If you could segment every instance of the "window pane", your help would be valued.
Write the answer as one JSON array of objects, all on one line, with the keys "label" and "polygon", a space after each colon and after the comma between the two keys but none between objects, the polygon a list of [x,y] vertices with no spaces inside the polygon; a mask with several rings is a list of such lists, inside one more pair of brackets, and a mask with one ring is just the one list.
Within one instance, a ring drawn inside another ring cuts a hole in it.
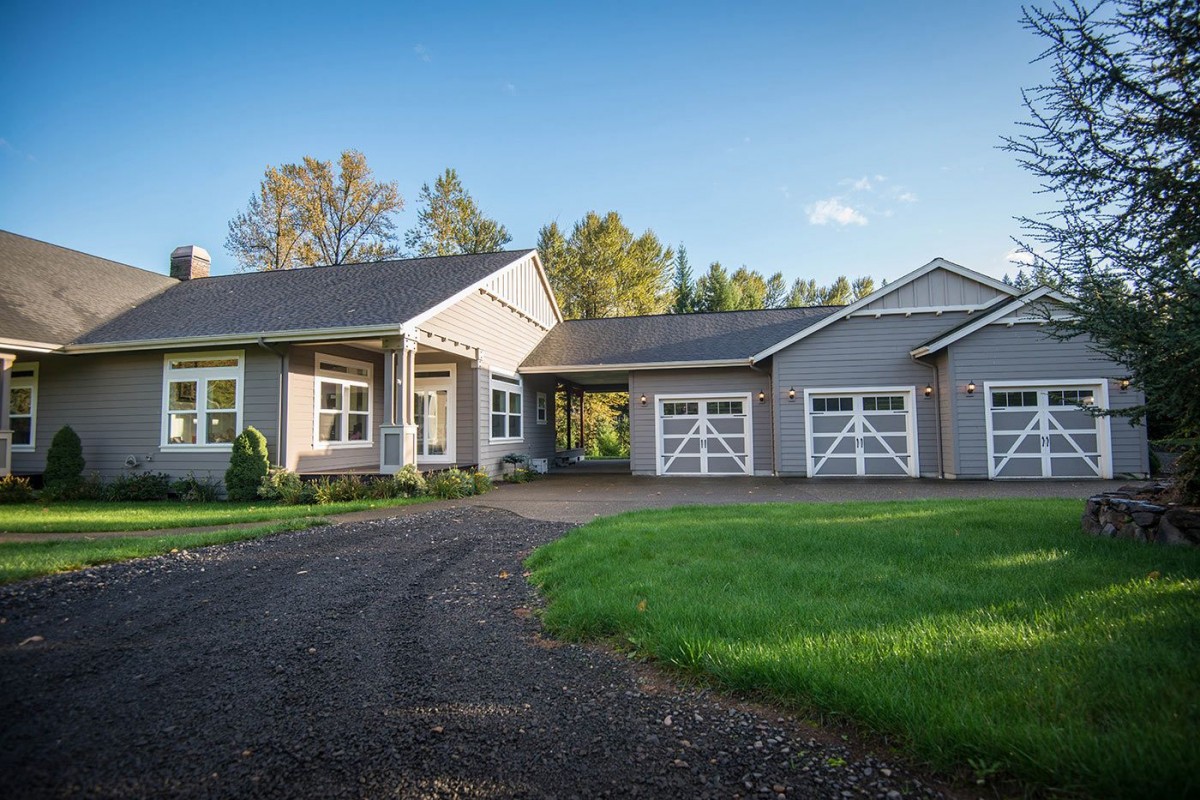
[{"label": "window pane", "polygon": [[196,410],[197,384],[194,380],[186,382],[173,382],[169,383],[168,402],[168,410],[174,411],[181,410]]},{"label": "window pane", "polygon": [[324,410],[340,410],[342,407],[342,385],[337,383],[327,382],[322,381],[320,384],[320,408]]},{"label": "window pane", "polygon": [[31,443],[31,417],[15,418],[10,418],[10,425],[12,432],[12,445],[27,445]]},{"label": "window pane", "polygon": [[323,413],[319,414],[318,433],[319,441],[324,441],[328,442],[341,440],[341,417],[340,413]]},{"label": "window pane", "polygon": [[518,393],[509,393],[509,413],[518,414],[522,411],[522,396]]},{"label": "window pane", "polygon": [[178,414],[174,413],[169,415],[169,443],[176,444],[195,444],[197,440],[196,435],[196,414]]},{"label": "window pane", "polygon": [[202,359],[180,360],[172,360],[170,363],[170,369],[214,368],[219,367],[238,367],[238,359],[234,358],[227,358],[225,359]]},{"label": "window pane", "polygon": [[32,394],[32,389],[27,387],[21,387],[19,388],[12,388],[10,392],[10,414],[26,415],[30,414]]},{"label": "window pane", "polygon": [[348,415],[349,441],[364,441],[368,438],[367,433],[368,415],[352,413]]},{"label": "window pane", "polygon": [[208,380],[207,385],[207,409],[236,409],[236,380],[228,379],[219,380]]},{"label": "window pane", "polygon": [[505,415],[501,414],[493,414],[491,418],[491,434],[492,438],[504,438],[506,430]]},{"label": "window pane", "polygon": [[207,414],[206,443],[211,444],[232,442],[237,434],[236,427],[237,421],[235,412],[220,412]]},{"label": "window pane", "polygon": [[349,403],[348,410],[355,412],[368,412],[369,394],[367,387],[352,385],[348,387],[349,397]]},{"label": "window pane", "polygon": [[512,438],[517,438],[521,437],[521,424],[522,420],[519,415],[509,415],[508,434]]},{"label": "window pane", "polygon": [[494,389],[492,391],[492,412],[502,412],[506,411],[506,392],[502,390]]}]

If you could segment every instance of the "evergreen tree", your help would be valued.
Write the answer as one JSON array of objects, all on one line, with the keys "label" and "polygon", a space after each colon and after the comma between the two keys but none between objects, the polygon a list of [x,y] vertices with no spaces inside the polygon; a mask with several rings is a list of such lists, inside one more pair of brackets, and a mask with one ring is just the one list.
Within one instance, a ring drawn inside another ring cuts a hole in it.
[{"label": "evergreen tree", "polygon": [[82,442],[71,426],[64,426],[57,431],[48,449],[46,463],[43,473],[43,487],[53,493],[65,494],[82,482],[82,473],[86,463],[82,453]]},{"label": "evergreen tree", "polygon": [[681,243],[675,257],[674,274],[674,304],[672,308],[673,313],[680,314],[690,313],[694,311],[695,297],[695,286],[693,282],[692,273],[685,248]]},{"label": "evergreen tree", "polygon": [[713,312],[730,310],[734,301],[734,291],[727,272],[720,262],[713,262],[706,273],[699,278],[696,283],[696,310],[702,312]]},{"label": "evergreen tree", "polygon": [[406,233],[406,245],[414,255],[421,257],[493,252],[501,250],[512,239],[505,227],[482,213],[471,196],[464,188],[455,170],[448,168],[435,181],[434,187],[424,184],[419,194],[420,204],[417,225]]}]

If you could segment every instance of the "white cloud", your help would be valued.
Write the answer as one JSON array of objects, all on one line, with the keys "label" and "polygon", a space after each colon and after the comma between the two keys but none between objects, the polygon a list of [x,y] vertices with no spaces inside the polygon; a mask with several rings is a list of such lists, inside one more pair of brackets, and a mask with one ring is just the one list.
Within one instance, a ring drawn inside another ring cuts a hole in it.
[{"label": "white cloud", "polygon": [[429,62],[432,60],[432,56],[426,47],[422,44],[416,44],[413,49],[414,54],[421,60],[425,62]]},{"label": "white cloud", "polygon": [[896,197],[897,201],[908,203],[916,203],[918,199],[917,195],[910,191],[904,191],[899,193]]},{"label": "white cloud", "polygon": [[791,199],[791,193],[787,185],[781,185],[778,189],[785,199]]},{"label": "white cloud", "polygon": [[864,177],[858,179],[851,182],[851,187],[857,191],[871,191],[872,185],[869,177],[864,176]]},{"label": "white cloud", "polygon": [[826,225],[832,223],[843,226],[854,224],[860,226],[868,224],[868,220],[862,213],[850,206],[843,203],[839,198],[835,197],[817,201],[806,208],[809,222],[815,225]]},{"label": "white cloud", "polygon": [[1016,247],[1009,250],[1005,255],[1004,259],[1006,263],[1012,264],[1016,264],[1027,267],[1032,266],[1036,263],[1036,255],[1025,248]]}]

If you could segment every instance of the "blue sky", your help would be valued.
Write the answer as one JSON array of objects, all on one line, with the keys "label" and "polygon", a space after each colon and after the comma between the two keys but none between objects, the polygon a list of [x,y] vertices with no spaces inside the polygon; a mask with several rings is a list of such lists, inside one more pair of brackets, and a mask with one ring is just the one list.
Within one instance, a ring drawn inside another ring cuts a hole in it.
[{"label": "blue sky", "polygon": [[637,232],[651,227],[666,244],[685,243],[697,271],[712,261],[825,282],[840,274],[894,278],[939,255],[1000,277],[1018,228],[1011,218],[1047,208],[1034,183],[997,144],[1023,117],[1019,90],[1043,80],[1039,41],[1021,28],[1019,2],[598,3],[583,5],[515,3],[205,3],[200,5],[15,1],[0,13],[0,228],[162,272],[176,245],[200,244],[212,252],[215,273],[235,269],[223,246],[228,220],[245,205],[267,166],[296,161],[306,154],[333,160],[343,148],[362,149],[379,178],[398,181],[407,206],[399,221],[402,230],[414,225],[417,192],[447,166],[455,168],[484,211],[509,227],[515,247],[535,246],[538,228],[553,219],[566,227],[589,211],[617,210]]}]

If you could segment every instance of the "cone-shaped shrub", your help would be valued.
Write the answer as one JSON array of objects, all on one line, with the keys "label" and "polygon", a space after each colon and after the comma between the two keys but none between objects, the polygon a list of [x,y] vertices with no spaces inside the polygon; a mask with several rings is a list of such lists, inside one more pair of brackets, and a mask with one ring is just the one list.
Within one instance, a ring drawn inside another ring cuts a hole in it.
[{"label": "cone-shaped shrub", "polygon": [[258,490],[263,478],[268,473],[269,463],[266,438],[252,426],[247,428],[234,440],[229,467],[225,473],[225,484],[229,500],[243,502],[259,500]]},{"label": "cone-shaped shrub", "polygon": [[81,483],[83,470],[86,462],[83,457],[81,440],[70,426],[63,426],[54,436],[48,451],[46,464],[43,476],[43,487],[53,491],[67,490]]}]

